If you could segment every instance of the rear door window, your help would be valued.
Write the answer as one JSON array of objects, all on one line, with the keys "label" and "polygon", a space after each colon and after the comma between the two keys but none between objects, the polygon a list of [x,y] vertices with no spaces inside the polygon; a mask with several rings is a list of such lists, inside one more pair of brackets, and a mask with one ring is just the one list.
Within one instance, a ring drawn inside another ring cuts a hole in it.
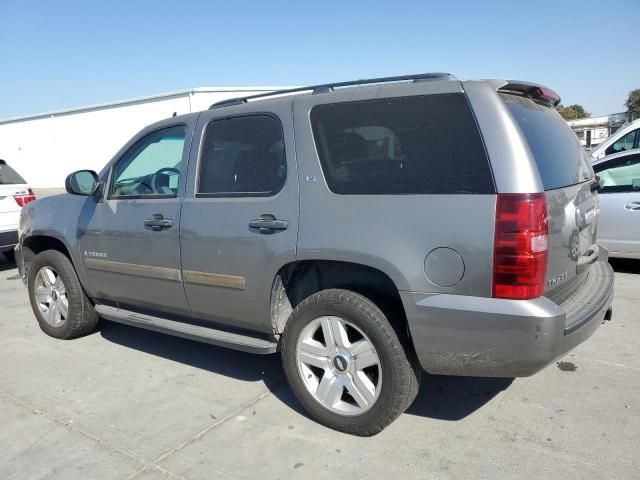
[{"label": "rear door window", "polygon": [[279,120],[272,116],[264,114],[253,115],[214,120],[206,127],[201,154],[197,196],[271,196],[280,191],[286,180],[286,164],[283,131]]},{"label": "rear door window", "polygon": [[510,94],[500,94],[523,133],[535,160],[545,190],[551,190],[580,183],[592,178],[593,174],[587,154],[580,142],[568,125],[554,109],[537,103],[527,97]]},{"label": "rear door window", "polygon": [[21,184],[26,184],[26,181],[13,169],[2,160],[0,160],[0,185]]},{"label": "rear door window", "polygon": [[311,111],[311,122],[316,146],[328,188],[338,194],[390,194],[491,193],[495,191],[488,159],[474,118],[464,94],[438,94],[434,95],[401,97],[317,105]]}]

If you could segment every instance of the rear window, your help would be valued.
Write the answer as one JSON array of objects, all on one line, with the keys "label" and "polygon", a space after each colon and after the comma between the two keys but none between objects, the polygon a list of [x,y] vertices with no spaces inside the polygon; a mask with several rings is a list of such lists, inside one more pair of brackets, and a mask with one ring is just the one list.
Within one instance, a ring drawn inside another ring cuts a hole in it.
[{"label": "rear window", "polygon": [[440,94],[436,95],[402,97],[319,105],[311,110],[311,122],[316,146],[326,181],[330,190],[338,194],[387,194],[494,193],[493,181],[486,153],[472,113],[463,94]]},{"label": "rear window", "polygon": [[0,185],[13,184],[26,184],[26,182],[19,174],[3,161],[0,161]]},{"label": "rear window", "polygon": [[591,179],[593,175],[589,160],[586,152],[573,132],[559,114],[552,108],[538,104],[526,97],[510,94],[500,94],[523,133],[532,152],[545,190],[550,190],[576,184]]}]

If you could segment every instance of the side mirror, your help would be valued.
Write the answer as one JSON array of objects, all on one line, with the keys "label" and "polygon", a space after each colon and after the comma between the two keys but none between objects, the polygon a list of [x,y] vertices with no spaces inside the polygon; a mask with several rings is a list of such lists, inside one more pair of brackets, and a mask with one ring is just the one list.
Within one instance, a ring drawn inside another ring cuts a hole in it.
[{"label": "side mirror", "polygon": [[98,190],[100,183],[97,173],[91,170],[79,170],[69,175],[65,181],[65,186],[67,193],[75,195],[92,196]]}]

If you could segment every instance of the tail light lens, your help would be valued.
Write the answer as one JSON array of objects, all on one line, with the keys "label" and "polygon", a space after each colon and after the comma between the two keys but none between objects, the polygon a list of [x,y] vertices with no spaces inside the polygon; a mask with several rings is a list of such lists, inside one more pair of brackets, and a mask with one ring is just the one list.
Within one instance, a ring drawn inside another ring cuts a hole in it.
[{"label": "tail light lens", "polygon": [[532,92],[531,96],[535,99],[556,106],[560,103],[560,96],[554,91],[548,88],[544,87],[539,87]]},{"label": "tail light lens", "polygon": [[34,193],[30,187],[27,194],[19,195],[14,195],[14,198],[19,207],[23,207],[28,203],[37,199]]},{"label": "tail light lens", "polygon": [[497,196],[493,261],[493,297],[511,299],[529,299],[541,296],[544,290],[548,253],[548,229],[546,199],[544,193],[534,194],[498,194]]}]

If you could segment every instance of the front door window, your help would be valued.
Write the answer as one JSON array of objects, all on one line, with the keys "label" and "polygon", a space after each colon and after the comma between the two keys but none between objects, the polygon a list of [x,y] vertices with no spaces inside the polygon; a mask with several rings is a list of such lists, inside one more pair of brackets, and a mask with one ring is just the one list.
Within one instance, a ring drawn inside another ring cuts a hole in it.
[{"label": "front door window", "polygon": [[114,167],[109,195],[110,199],[127,198],[171,198],[177,196],[180,174],[181,163],[185,144],[185,128],[181,126],[176,126],[154,132],[146,136],[133,146]]},{"label": "front door window", "polygon": [[600,178],[600,182],[602,186],[601,193],[640,192],[640,155],[628,155],[623,158],[617,159],[597,165],[593,168]]}]

